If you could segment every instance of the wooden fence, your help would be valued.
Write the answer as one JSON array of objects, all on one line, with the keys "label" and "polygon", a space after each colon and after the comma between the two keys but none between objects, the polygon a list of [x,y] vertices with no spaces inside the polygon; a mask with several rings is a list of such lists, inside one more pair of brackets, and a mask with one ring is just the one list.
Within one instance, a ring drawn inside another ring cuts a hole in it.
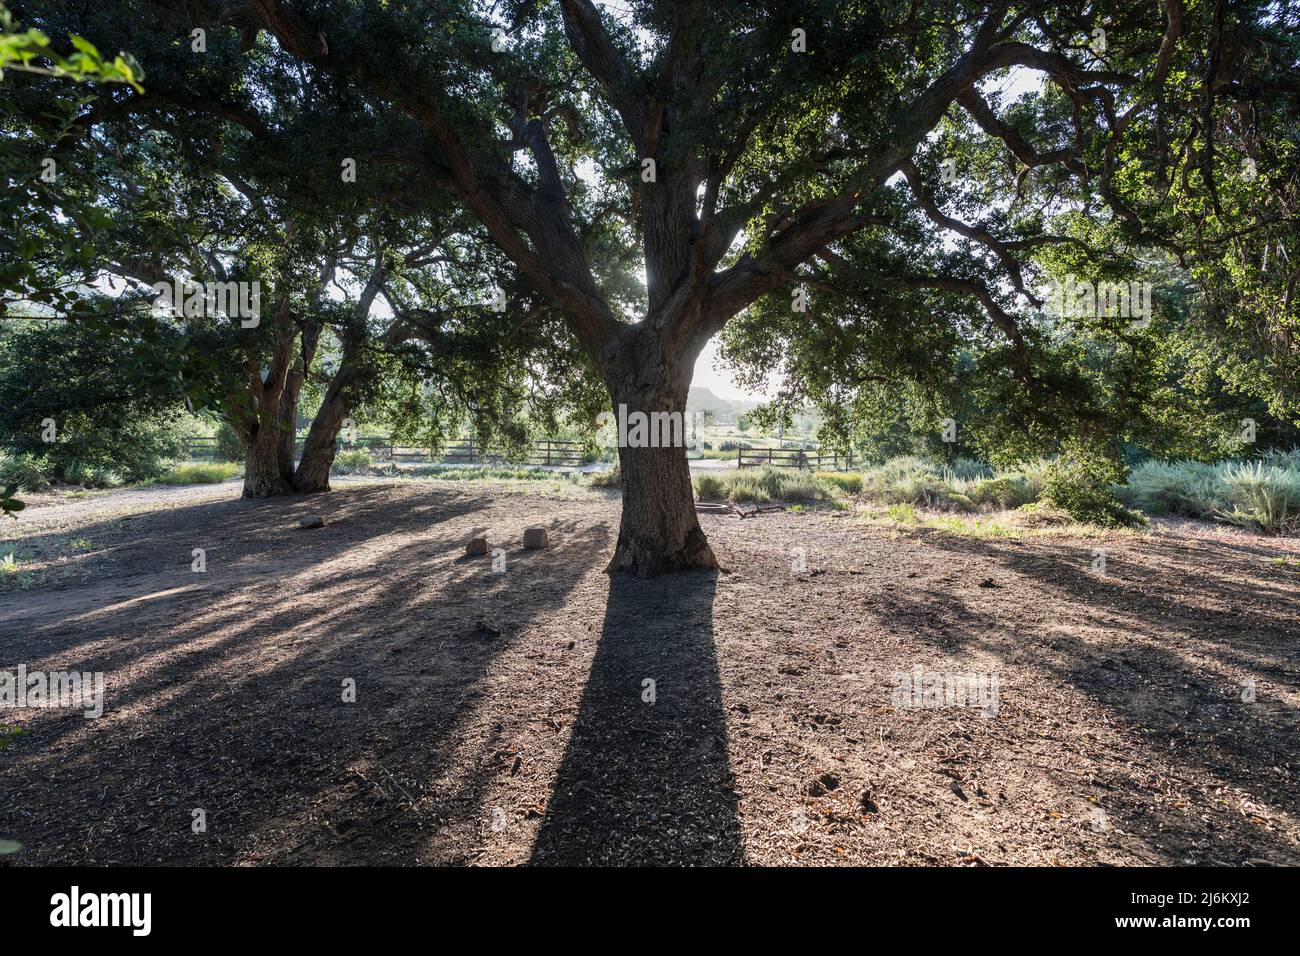
[{"label": "wooden fence", "polygon": [[[582,442],[547,439],[533,442],[524,458],[507,457],[498,450],[482,447],[472,439],[459,439],[449,442],[440,451],[434,452],[427,448],[395,445],[392,437],[371,436],[340,443],[340,450],[367,449],[375,460],[390,461],[395,463],[496,464],[521,464],[562,467],[578,467],[586,461]],[[216,437],[198,437],[185,440],[186,456],[193,459],[210,459],[216,456],[217,442]],[[299,438],[296,451],[301,454],[302,442]]]},{"label": "wooden fence", "polygon": [[851,454],[843,455],[833,452],[826,453],[818,449],[768,448],[749,448],[737,447],[737,468],[758,467],[801,468],[833,471],[853,469],[853,458]]}]

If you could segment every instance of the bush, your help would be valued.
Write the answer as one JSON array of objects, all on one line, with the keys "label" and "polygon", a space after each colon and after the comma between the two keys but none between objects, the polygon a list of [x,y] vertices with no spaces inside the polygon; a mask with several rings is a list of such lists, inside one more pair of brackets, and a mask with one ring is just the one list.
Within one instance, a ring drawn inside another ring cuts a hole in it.
[{"label": "bush", "polygon": [[1010,473],[975,481],[970,487],[968,494],[969,500],[976,505],[990,505],[1005,509],[1019,507],[1034,501],[1036,496],[1029,482],[1023,475]]},{"label": "bush", "polygon": [[1227,487],[1223,482],[1222,467],[1186,460],[1173,462],[1147,461],[1131,470],[1126,486],[1119,491],[1126,503],[1152,514],[1172,513],[1203,518],[1210,518],[1228,507]]},{"label": "bush", "polygon": [[1032,496],[1031,501],[1037,501],[1042,496],[1051,462],[1047,459],[1038,459],[1033,461],[1019,463],[1015,469],[1001,473],[1018,477],[1024,480],[1029,491]]},{"label": "bush", "polygon": [[1300,530],[1300,472],[1266,465],[1261,462],[1228,465],[1222,473],[1232,511],[1222,511],[1221,516],[1235,524],[1254,524],[1267,533],[1278,534]]},{"label": "bush", "polygon": [[1123,507],[1111,487],[1123,477],[1121,468],[1114,462],[1097,453],[1080,451],[1061,456],[1048,467],[1043,492],[1043,499],[1067,512],[1074,520],[1111,527],[1132,525],[1140,521],[1139,516]]},{"label": "bush", "polygon": [[889,517],[896,522],[911,522],[916,520],[916,515],[914,506],[910,504],[897,504],[890,507],[888,510]]},{"label": "bush", "polygon": [[63,461],[55,470],[55,477],[62,483],[97,489],[118,487],[125,483],[124,477],[115,469],[78,459]]},{"label": "bush", "polygon": [[816,472],[814,478],[834,486],[847,494],[854,495],[861,494],[863,487],[863,478],[861,474],[845,472]]},{"label": "bush", "polygon": [[[111,332],[79,323],[20,322],[0,329],[0,431],[10,452],[27,454],[43,464],[46,479],[97,487],[150,479],[162,474],[183,449],[183,398],[172,374],[160,369],[143,369],[132,360],[132,343]],[[45,442],[47,418],[56,422],[54,442]]]},{"label": "bush", "polygon": [[616,464],[611,470],[592,472],[587,480],[588,486],[594,488],[618,488],[622,484],[620,466]]},{"label": "bush", "polygon": [[29,455],[0,453],[0,488],[16,484],[20,490],[37,492],[49,488],[49,482],[40,464]]},{"label": "bush", "polygon": [[331,468],[332,473],[340,475],[347,475],[366,472],[373,468],[374,461],[368,448],[357,448],[338,452]]},{"label": "bush", "polygon": [[186,485],[212,483],[218,483],[236,477],[240,471],[239,464],[228,462],[212,462],[210,463],[192,463],[177,465],[159,479],[160,483],[168,485]]},{"label": "bush", "polygon": [[726,497],[727,489],[721,478],[717,475],[705,473],[697,476],[693,479],[694,492],[697,500],[718,500]]},{"label": "bush", "polygon": [[242,463],[245,457],[243,445],[235,431],[228,423],[223,421],[219,426],[215,434],[214,459],[220,462],[231,462]]},{"label": "bush", "polygon": [[962,481],[969,481],[993,477],[993,471],[988,465],[975,459],[958,457],[949,467],[944,469],[944,476],[946,480],[956,479]]},{"label": "bush", "polygon": [[1293,447],[1289,449],[1271,449],[1261,454],[1259,461],[1266,465],[1289,471],[1300,473],[1300,447]]},{"label": "bush", "polygon": [[792,470],[773,468],[739,469],[721,474],[700,474],[693,480],[698,499],[725,499],[735,502],[768,503],[774,501],[808,502],[830,500],[836,496],[836,488],[814,476]]}]

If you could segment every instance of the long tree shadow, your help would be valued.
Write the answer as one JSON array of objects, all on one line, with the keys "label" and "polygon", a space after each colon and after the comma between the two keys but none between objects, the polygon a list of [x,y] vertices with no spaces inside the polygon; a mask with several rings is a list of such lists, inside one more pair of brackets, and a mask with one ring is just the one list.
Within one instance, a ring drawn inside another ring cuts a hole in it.
[{"label": "long tree shadow", "polygon": [[[465,740],[463,723],[484,694],[484,678],[538,618],[558,612],[606,549],[607,523],[550,521],[559,539],[547,552],[513,552],[508,573],[494,574],[487,557],[469,562],[457,556],[468,536],[500,521],[483,502],[458,493],[409,494],[404,491],[332,498],[339,521],[324,533],[266,537],[242,509],[232,519],[224,505],[205,506],[225,522],[223,552],[249,542],[255,567],[278,567],[278,573],[217,577],[205,604],[187,604],[164,626],[157,617],[141,630],[138,605],[101,609],[94,616],[94,668],[109,672],[107,720],[87,721],[72,710],[43,710],[27,715],[25,732],[0,765],[0,830],[21,834],[28,849],[10,863],[336,863],[413,861],[466,862],[465,838],[478,827],[486,761],[467,756],[468,770],[452,763],[455,749],[480,743]],[[16,643],[17,659],[58,661],[88,644],[84,627],[54,622]],[[439,768],[458,771],[457,791],[444,797],[429,781]],[[294,516],[294,501],[266,508],[278,528]],[[210,832],[190,831],[195,807],[210,815]],[[142,519],[140,532],[166,531],[166,515]],[[353,705],[340,696],[343,677],[359,688]],[[291,563],[276,562],[292,550],[301,551]]]},{"label": "long tree shadow", "polygon": [[713,636],[713,609],[717,572],[696,572],[648,581],[612,576],[600,641],[530,863],[538,865],[611,864],[741,864],[744,857]]}]

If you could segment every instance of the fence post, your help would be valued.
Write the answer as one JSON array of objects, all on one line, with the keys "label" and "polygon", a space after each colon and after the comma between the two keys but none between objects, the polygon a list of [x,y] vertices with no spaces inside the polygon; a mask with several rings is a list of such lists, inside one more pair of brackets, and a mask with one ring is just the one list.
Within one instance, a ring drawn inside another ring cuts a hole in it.
[{"label": "fence post", "polygon": [[773,459],[771,446],[769,446],[768,451],[768,461],[769,467],[772,467]]},{"label": "fence post", "polygon": [[550,440],[547,440],[546,445],[546,465],[549,466],[551,465],[551,444]]}]

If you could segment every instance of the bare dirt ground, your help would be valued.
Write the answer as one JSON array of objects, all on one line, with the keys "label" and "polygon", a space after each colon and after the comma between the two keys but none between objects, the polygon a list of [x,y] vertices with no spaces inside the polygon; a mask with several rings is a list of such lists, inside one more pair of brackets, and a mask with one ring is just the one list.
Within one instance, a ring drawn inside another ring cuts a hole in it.
[{"label": "bare dirt ground", "polygon": [[[1300,546],[1295,542],[1169,523],[1137,536],[980,538],[869,523],[848,511],[701,517],[726,573],[614,582],[602,572],[617,533],[618,500],[576,490],[558,495],[453,483],[349,484],[324,497],[245,502],[236,485],[117,494],[31,509],[0,533],[49,571],[0,596],[0,669],[105,671],[106,715],[49,709],[0,710],[0,721],[22,729],[0,753],[0,834],[26,846],[2,865],[94,863],[289,864],[839,863],[923,865],[1299,864]],[[916,669],[998,676],[996,715],[968,707],[895,707],[895,673]],[[462,554],[464,541],[482,531],[506,550],[506,571]],[[538,523],[551,529],[551,550],[522,551],[522,529]],[[323,513],[326,528],[298,530],[299,516]],[[206,550],[207,572],[192,572],[192,548]],[[1106,549],[1106,573],[1093,571],[1094,548]],[[792,570],[796,548],[807,549],[806,571]],[[356,702],[342,700],[346,680],[356,681]]]}]

